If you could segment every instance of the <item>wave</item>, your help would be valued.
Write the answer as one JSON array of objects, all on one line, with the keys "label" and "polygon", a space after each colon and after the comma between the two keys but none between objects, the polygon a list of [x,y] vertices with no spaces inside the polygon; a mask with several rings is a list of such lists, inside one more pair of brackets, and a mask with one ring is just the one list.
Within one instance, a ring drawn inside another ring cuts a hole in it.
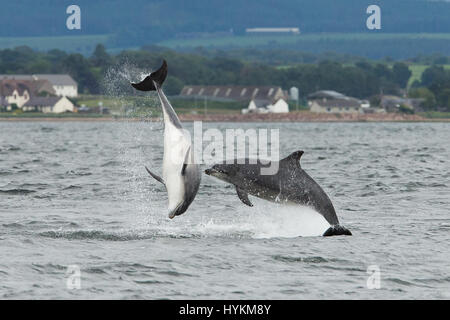
[{"label": "wave", "polygon": [[55,127],[49,127],[43,126],[39,129],[43,132],[48,132],[59,131],[59,129]]},{"label": "wave", "polygon": [[77,189],[81,189],[84,187],[76,185],[71,185],[62,189],[63,190],[70,190]]},{"label": "wave", "polygon": [[20,151],[21,149],[20,147],[11,145],[7,145],[5,146],[1,146],[0,148],[0,152],[2,153],[10,151]]},{"label": "wave", "polygon": [[272,257],[275,260],[285,262],[291,262],[296,263],[294,262],[314,263],[324,263],[328,262],[328,260],[324,258],[319,256],[305,257],[285,256],[280,255],[276,255]]},{"label": "wave", "polygon": [[112,232],[97,230],[77,230],[73,231],[47,231],[39,233],[40,236],[57,239],[60,238],[71,240],[96,240],[119,241],[126,241],[139,240],[150,239],[155,237],[152,233],[144,234],[129,232]]},{"label": "wave", "polygon": [[40,232],[39,236],[56,239],[79,240],[128,241],[145,240],[159,238],[206,238],[210,237],[217,238],[246,239],[292,238],[298,237],[321,236],[330,226],[323,217],[310,208],[302,207],[286,207],[280,206],[277,210],[262,208],[262,212],[250,213],[244,208],[241,216],[235,217],[228,221],[216,221],[212,219],[201,222],[180,221],[176,224],[172,221],[161,220],[147,225],[147,227],[138,226],[134,228],[117,230],[99,229],[51,230]]},{"label": "wave", "polygon": [[13,195],[26,195],[31,193],[35,193],[37,191],[26,189],[15,189],[1,190],[0,188],[0,194]]}]

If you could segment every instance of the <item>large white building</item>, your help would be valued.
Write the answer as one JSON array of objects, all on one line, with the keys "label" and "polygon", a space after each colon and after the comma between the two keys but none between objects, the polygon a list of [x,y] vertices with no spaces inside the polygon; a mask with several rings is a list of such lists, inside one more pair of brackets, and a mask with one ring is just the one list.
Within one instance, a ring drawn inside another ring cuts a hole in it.
[{"label": "large white building", "polygon": [[308,105],[311,112],[320,113],[363,113],[363,103],[365,108],[367,104],[363,102],[355,98],[346,96],[338,92],[330,90],[323,90],[312,93],[308,97]]},{"label": "large white building", "polygon": [[179,96],[186,99],[206,99],[218,101],[225,101],[248,102],[248,108],[242,109],[242,113],[284,113],[289,112],[289,106],[287,102],[289,95],[280,86],[216,86],[212,85],[208,86],[194,85],[188,85],[183,88]]},{"label": "large white building", "polygon": [[179,97],[187,99],[205,99],[219,101],[249,101],[253,100],[272,101],[282,98],[286,100],[288,99],[287,93],[283,91],[281,87],[277,86],[217,86],[211,85],[207,86],[197,85],[184,86],[180,93]]},{"label": "large white building", "polygon": [[265,27],[261,28],[246,28],[246,30],[245,30],[247,34],[291,34],[296,35],[300,34],[300,30],[298,27],[282,28],[284,27],[274,28],[270,28]]},{"label": "large white building", "polygon": [[267,100],[251,100],[247,108],[242,110],[242,114],[253,113],[289,113],[289,106],[287,102],[283,98],[279,98],[279,99],[271,101]]},{"label": "large white building", "polygon": [[78,93],[78,86],[71,76],[67,74],[43,74],[25,75],[21,74],[13,75],[8,75],[2,74],[0,76],[0,80],[26,80],[30,81],[37,80],[48,80],[52,85],[56,95],[60,96],[73,97],[77,97]]}]

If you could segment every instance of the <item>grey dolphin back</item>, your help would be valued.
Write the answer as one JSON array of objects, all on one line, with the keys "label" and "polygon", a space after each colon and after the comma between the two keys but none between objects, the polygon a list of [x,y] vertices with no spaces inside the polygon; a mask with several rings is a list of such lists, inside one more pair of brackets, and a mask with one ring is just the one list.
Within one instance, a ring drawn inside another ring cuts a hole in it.
[{"label": "grey dolphin back", "polygon": [[[186,174],[186,170],[189,164],[189,161],[192,161],[191,150],[191,149],[190,145],[188,149],[186,152],[182,168],[181,173],[181,175],[185,176]],[[189,159],[190,157],[191,159]]]},{"label": "grey dolphin back", "polygon": [[166,113],[168,116],[171,122],[176,128],[180,129],[182,128],[181,123],[178,117],[170,103],[162,90],[158,85],[156,90],[157,92],[163,108]]},{"label": "grey dolphin back", "polygon": [[182,171],[181,173],[184,178],[185,193],[188,194],[188,199],[184,199],[189,203],[193,201],[198,191],[201,179],[200,168],[195,162],[193,152],[190,145],[187,151],[185,156],[184,163],[182,167]]},{"label": "grey dolphin back", "polygon": [[[284,172],[284,179],[292,178],[296,180],[292,186],[297,185],[299,191],[302,189],[307,190],[306,194],[308,200],[306,204],[312,205],[330,224],[330,228],[326,230],[323,236],[348,235],[352,235],[352,233],[346,228],[339,224],[339,221],[332,203],[330,199],[326,193],[318,183],[301,168],[300,160],[305,151],[301,150],[294,152],[287,157],[281,160],[280,165],[288,172]],[[295,175],[291,175],[294,171]]]},{"label": "grey dolphin back", "polygon": [[211,175],[235,186],[239,199],[245,204],[250,206],[252,205],[248,198],[249,194],[253,196],[273,202],[280,203],[295,203],[300,205],[313,207],[317,213],[321,214],[330,225],[330,228],[323,234],[324,236],[341,235],[351,235],[351,232],[340,224],[331,200],[317,182],[304,171],[300,164],[300,159],[304,153],[301,149],[292,153],[287,157],[276,162],[270,162],[270,167],[274,164],[278,164],[278,170],[275,174],[262,175],[260,169],[267,166],[267,163],[250,164],[248,157],[241,163],[238,158],[233,165],[218,164],[205,171],[206,174]]},{"label": "grey dolphin back", "polygon": [[303,150],[299,150],[292,153],[288,156],[280,161],[280,163],[287,163],[291,164],[296,165],[299,167],[301,167],[300,162],[300,160],[304,152]]},{"label": "grey dolphin back", "polygon": [[184,180],[185,198],[181,209],[180,207],[181,212],[185,212],[195,198],[198,191],[200,185],[201,177],[198,165],[194,164],[188,164],[185,169],[184,176],[183,174]]},{"label": "grey dolphin back", "polygon": [[[339,224],[338,218],[332,203],[328,196],[319,184],[301,168],[300,160],[304,153],[301,149],[292,153],[285,158],[279,161],[279,169],[277,174],[264,179],[265,186],[269,184],[273,190],[279,193],[277,199],[283,201],[288,201],[303,205],[311,206],[327,220],[331,225],[335,225]],[[238,193],[239,198],[245,203],[241,196],[247,190],[242,190],[241,194]],[[261,197],[262,192],[258,191],[256,196]],[[269,198],[268,201],[275,201]]]}]

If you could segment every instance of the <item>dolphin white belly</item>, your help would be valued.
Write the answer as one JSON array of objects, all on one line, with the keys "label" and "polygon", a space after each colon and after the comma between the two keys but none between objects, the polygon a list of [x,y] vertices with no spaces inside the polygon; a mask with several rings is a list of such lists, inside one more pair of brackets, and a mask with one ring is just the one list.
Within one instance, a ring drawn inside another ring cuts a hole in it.
[{"label": "dolphin white belly", "polygon": [[152,73],[139,83],[132,83],[132,86],[138,90],[145,91],[157,91],[158,96],[162,106],[164,122],[164,144],[163,169],[162,178],[157,175],[146,167],[149,174],[158,181],[165,185],[168,195],[168,200],[169,218],[173,218],[184,213],[192,202],[197,194],[200,183],[201,177],[198,166],[194,162],[193,151],[191,147],[191,143],[190,134],[182,128],[179,118],[161,88],[161,87],[167,75],[167,64],[164,60],[162,66],[156,71]]},{"label": "dolphin white belly", "polygon": [[164,113],[164,121],[165,125],[164,134],[164,145],[163,168],[163,176],[168,194],[168,201],[169,203],[168,208],[170,212],[174,211],[179,204],[183,202],[185,190],[184,185],[184,178],[182,175],[182,169],[186,155],[191,145],[191,142],[184,131],[177,128],[173,125],[165,110]]}]

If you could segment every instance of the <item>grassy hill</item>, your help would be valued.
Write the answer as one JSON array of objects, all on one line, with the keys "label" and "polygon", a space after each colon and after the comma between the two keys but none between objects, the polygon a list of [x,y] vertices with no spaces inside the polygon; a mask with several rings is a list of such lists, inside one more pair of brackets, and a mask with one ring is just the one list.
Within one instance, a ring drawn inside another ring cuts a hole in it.
[{"label": "grassy hill", "polygon": [[301,34],[297,36],[289,35],[236,36],[184,39],[171,39],[159,42],[159,45],[179,50],[187,50],[199,47],[224,50],[243,48],[268,49],[286,49],[312,53],[333,52],[377,59],[388,57],[399,59],[403,59],[421,55],[425,55],[438,52],[445,55],[450,55],[450,33],[422,33],[418,34],[406,33],[373,33],[365,32],[363,33],[321,33]]},{"label": "grassy hill", "polygon": [[[382,30],[369,32],[366,27],[366,7],[372,3],[359,0],[338,1],[334,0],[245,0],[224,0],[136,0],[132,2],[104,0],[79,0],[75,3],[81,7],[81,30],[66,30],[66,7],[74,2],[67,0],[22,0],[18,1],[3,1],[0,13],[0,48],[13,47],[25,44],[40,50],[57,48],[73,52],[89,53],[97,42],[105,43],[109,49],[137,47],[159,43],[173,48],[214,47],[225,49],[232,47],[279,48],[292,49],[314,53],[328,51],[378,58],[386,56],[401,58],[411,55],[435,53],[450,54],[450,43],[448,35],[450,31],[450,1],[404,0],[378,0],[374,2],[382,8]],[[245,37],[245,29],[253,27],[299,27],[303,34],[299,37]],[[216,37],[225,33],[234,34],[234,37]]]}]

